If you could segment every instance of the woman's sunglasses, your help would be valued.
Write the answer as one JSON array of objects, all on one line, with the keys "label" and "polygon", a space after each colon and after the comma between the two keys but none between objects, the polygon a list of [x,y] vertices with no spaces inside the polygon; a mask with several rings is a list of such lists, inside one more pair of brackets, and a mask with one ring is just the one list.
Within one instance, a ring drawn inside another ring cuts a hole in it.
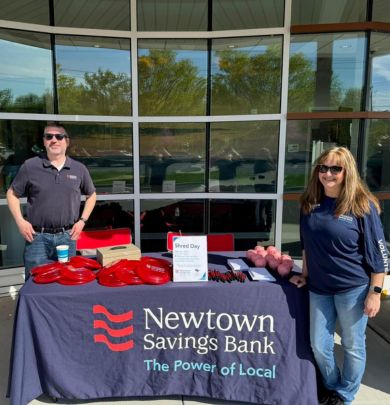
[{"label": "woman's sunglasses", "polygon": [[43,136],[46,140],[50,140],[49,141],[53,139],[54,136],[56,139],[56,140],[60,141],[64,139],[64,138],[68,138],[68,136],[64,134],[44,134]]},{"label": "woman's sunglasses", "polygon": [[319,165],[318,165],[320,174],[321,173],[327,173],[330,169],[331,174],[333,174],[333,175],[341,173],[341,171],[344,169],[340,166],[329,166],[321,164]]}]

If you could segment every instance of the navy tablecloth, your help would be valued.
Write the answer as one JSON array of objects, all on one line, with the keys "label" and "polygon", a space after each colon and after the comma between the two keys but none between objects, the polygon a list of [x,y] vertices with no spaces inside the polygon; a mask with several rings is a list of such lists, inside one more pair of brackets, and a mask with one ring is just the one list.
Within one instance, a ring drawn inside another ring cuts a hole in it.
[{"label": "navy tablecloth", "polygon": [[[84,399],[115,397],[185,395],[263,404],[308,405],[317,404],[315,369],[309,344],[308,295],[306,288],[299,289],[284,280],[278,279],[276,283],[251,282],[223,284],[211,281],[203,283],[170,283],[159,286],[146,285],[112,288],[101,286],[95,282],[79,286],[37,285],[30,280],[21,288],[16,316],[10,369],[9,390],[11,405],[23,405],[44,393],[57,398]],[[209,255],[209,269],[224,269],[228,255]]]}]

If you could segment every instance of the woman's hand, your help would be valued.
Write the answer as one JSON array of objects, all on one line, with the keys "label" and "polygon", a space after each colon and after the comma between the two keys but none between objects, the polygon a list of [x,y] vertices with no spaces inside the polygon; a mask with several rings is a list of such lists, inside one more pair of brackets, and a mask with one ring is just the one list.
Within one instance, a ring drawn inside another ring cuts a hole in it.
[{"label": "woman's hand", "polygon": [[368,292],[368,293],[364,303],[364,313],[370,318],[375,317],[379,311],[381,302],[380,301],[381,294],[376,293],[372,291]]},{"label": "woman's hand", "polygon": [[299,288],[303,287],[307,283],[306,281],[306,277],[302,275],[293,275],[289,280],[290,282],[294,284]]}]

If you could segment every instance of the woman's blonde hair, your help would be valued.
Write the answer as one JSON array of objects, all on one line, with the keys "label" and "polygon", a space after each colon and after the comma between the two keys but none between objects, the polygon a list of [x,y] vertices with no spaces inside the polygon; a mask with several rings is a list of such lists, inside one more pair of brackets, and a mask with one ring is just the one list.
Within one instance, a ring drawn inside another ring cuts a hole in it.
[{"label": "woman's blonde hair", "polygon": [[319,179],[319,165],[324,163],[328,158],[333,159],[337,165],[343,167],[344,173],[344,178],[342,188],[340,194],[337,199],[335,213],[336,216],[348,214],[352,214],[357,217],[361,217],[370,212],[370,202],[372,202],[380,214],[380,208],[378,200],[369,190],[367,186],[360,177],[354,157],[348,149],[344,147],[334,147],[323,152],[316,161],[307,188],[300,198],[301,208],[305,214],[309,213],[313,210],[314,206],[320,202],[324,196],[324,189]]}]

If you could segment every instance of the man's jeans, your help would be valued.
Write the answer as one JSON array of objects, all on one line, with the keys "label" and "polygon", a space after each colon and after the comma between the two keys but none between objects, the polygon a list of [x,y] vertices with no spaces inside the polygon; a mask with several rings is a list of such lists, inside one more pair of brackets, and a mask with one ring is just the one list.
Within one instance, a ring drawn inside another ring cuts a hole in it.
[{"label": "man's jeans", "polygon": [[25,275],[25,279],[29,278],[29,273],[32,268],[36,266],[52,262],[57,261],[56,246],[64,244],[69,246],[69,257],[76,255],[76,241],[71,239],[69,230],[64,232],[55,234],[43,233],[35,233],[33,242],[26,242],[24,253]]},{"label": "man's jeans", "polygon": [[[368,284],[354,289],[345,293],[334,295],[321,295],[310,292],[310,331],[311,345],[326,388],[335,391],[345,400],[345,404],[350,404],[358,390],[364,373],[366,358],[365,333],[368,317],[363,313],[364,307],[364,301],[368,292]],[[337,318],[341,331],[341,343],[344,354],[344,363],[341,372],[337,365],[334,356],[334,337]]]}]

